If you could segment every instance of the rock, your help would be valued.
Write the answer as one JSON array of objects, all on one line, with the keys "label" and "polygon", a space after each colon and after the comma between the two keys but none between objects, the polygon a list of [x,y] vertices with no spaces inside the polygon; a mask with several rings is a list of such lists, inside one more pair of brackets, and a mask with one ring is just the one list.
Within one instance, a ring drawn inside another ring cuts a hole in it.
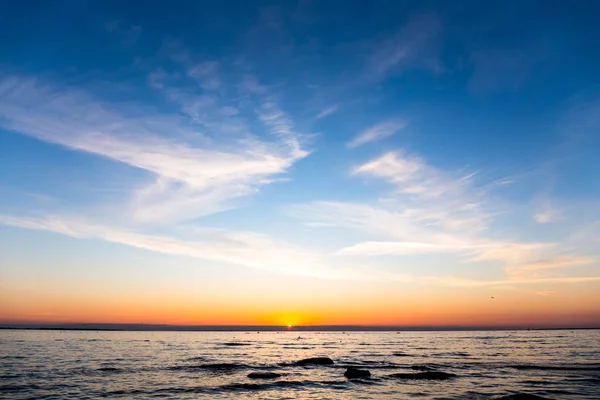
[{"label": "rock", "polygon": [[550,399],[531,394],[523,393],[516,393],[518,394],[514,394],[501,397],[496,399],[497,400],[550,400]]},{"label": "rock", "polygon": [[371,375],[370,371],[362,369],[355,368],[353,367],[349,367],[343,375],[350,379],[361,378],[366,378],[371,376]]},{"label": "rock", "polygon": [[327,357],[315,357],[313,358],[309,358],[300,360],[295,363],[298,365],[330,365],[335,364],[333,360]]},{"label": "rock", "polygon": [[457,376],[454,374],[437,371],[427,371],[429,372],[411,373],[397,373],[389,375],[390,377],[399,379],[418,380],[446,380]]},{"label": "rock", "polygon": [[272,372],[252,372],[246,376],[251,379],[273,379],[281,377],[281,374],[276,373]]}]

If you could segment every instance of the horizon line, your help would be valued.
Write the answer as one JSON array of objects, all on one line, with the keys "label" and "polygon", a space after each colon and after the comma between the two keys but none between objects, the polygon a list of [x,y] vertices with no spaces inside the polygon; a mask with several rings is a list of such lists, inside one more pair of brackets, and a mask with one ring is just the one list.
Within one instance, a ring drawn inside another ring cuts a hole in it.
[{"label": "horizon line", "polygon": [[591,330],[600,329],[600,325],[577,325],[573,326],[565,325],[507,325],[503,326],[491,325],[458,325],[442,326],[430,325],[420,326],[376,325],[361,325],[357,324],[347,325],[299,325],[295,326],[281,325],[207,325],[161,324],[127,323],[0,323],[0,329],[29,330],[93,330],[116,331],[203,331],[207,332],[234,331],[316,331],[332,332],[351,331],[391,331],[491,331],[496,330],[500,331],[515,330]]}]

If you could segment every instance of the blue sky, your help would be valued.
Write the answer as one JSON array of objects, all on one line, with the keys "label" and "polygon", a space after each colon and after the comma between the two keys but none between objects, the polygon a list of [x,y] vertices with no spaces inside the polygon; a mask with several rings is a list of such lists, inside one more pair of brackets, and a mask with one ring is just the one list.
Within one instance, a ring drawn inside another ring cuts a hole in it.
[{"label": "blue sky", "polygon": [[426,287],[521,289],[544,296],[561,292],[560,284],[569,284],[571,296],[579,290],[593,293],[600,283],[600,96],[599,5],[592,1],[549,4],[545,2],[310,2],[155,2],[122,4],[118,2],[58,1],[5,5],[0,22],[0,256],[4,285],[22,297],[31,276],[59,274],[74,285],[93,286],[92,276],[126,274],[132,254],[154,268],[157,289],[163,279],[196,280],[201,288],[235,273],[269,282],[283,276],[346,281],[385,282]]}]

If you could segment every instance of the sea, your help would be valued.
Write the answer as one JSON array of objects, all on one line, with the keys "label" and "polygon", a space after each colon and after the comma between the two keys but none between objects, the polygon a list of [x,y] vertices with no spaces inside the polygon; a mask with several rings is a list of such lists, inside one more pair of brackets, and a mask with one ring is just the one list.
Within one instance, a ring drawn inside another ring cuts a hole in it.
[{"label": "sea", "polygon": [[[231,332],[0,330],[0,399],[197,399],[201,398],[248,399],[421,399],[425,400],[514,399],[600,399],[600,330],[505,331],[399,332]],[[344,376],[349,367],[370,371],[370,376],[353,379]],[[300,361],[316,357],[329,358],[332,363],[325,364]]]}]

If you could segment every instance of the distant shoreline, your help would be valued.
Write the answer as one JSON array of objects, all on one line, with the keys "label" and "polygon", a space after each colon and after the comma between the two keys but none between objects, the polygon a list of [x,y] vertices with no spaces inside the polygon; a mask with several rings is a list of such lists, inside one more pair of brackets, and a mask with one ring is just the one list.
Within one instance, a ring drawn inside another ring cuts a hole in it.
[{"label": "distant shoreline", "polygon": [[391,327],[369,326],[298,326],[289,328],[282,326],[185,326],[163,325],[141,325],[143,324],[112,326],[105,324],[74,324],[61,326],[55,325],[10,325],[0,326],[0,330],[31,330],[54,331],[101,331],[134,332],[146,331],[151,332],[442,332],[447,331],[451,332],[470,331],[546,331],[569,330],[598,330],[600,327],[537,327],[533,328],[513,327]]}]

